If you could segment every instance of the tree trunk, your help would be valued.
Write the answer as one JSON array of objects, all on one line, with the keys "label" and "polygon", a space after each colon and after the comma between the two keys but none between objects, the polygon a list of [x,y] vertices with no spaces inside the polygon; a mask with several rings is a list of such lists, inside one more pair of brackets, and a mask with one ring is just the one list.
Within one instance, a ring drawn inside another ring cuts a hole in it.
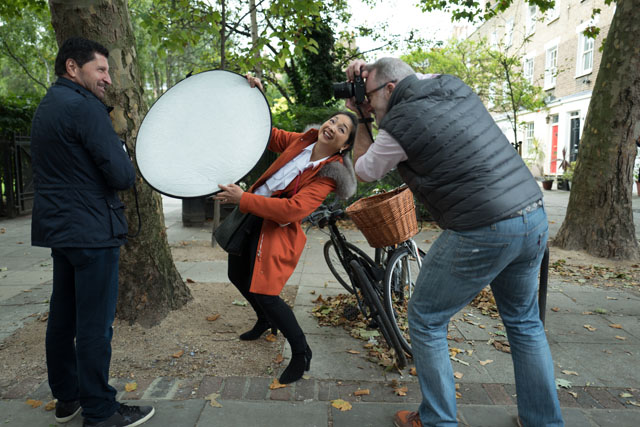
[{"label": "tree trunk", "polygon": [[[52,22],[59,45],[70,36],[80,36],[94,40],[104,45],[110,52],[109,58],[110,72],[113,83],[107,94],[106,104],[115,106],[111,115],[115,131],[126,141],[130,152],[134,153],[134,142],[141,122],[146,110],[142,95],[142,86],[137,61],[136,46],[128,12],[126,0],[97,0],[91,1],[49,0]],[[120,285],[117,312],[118,318],[148,326],[155,324],[164,318],[170,310],[179,308],[192,298],[190,292],[183,282],[174,265],[167,239],[160,195],[151,189],[137,173],[136,183],[141,218],[143,225],[138,236],[129,240],[122,250],[120,260]],[[127,207],[127,218],[130,225],[130,235],[139,229],[133,190],[120,194]]]},{"label": "tree trunk", "polygon": [[619,0],[604,47],[602,59],[586,119],[573,179],[572,189],[565,219],[553,243],[560,248],[584,250],[595,256],[619,259],[633,259],[638,257],[639,249],[635,234],[632,211],[632,196],[633,168],[636,149],[635,141],[640,134],[640,51],[638,43],[640,39],[640,27],[638,23],[640,11],[635,0]]}]

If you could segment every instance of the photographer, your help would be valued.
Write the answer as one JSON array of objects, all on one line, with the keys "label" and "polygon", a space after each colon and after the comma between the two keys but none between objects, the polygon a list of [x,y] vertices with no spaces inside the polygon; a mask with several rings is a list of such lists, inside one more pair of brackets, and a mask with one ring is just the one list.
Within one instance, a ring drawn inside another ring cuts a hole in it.
[{"label": "photographer", "polygon": [[55,59],[55,71],[58,78],[42,100],[33,118],[31,150],[35,192],[32,219],[32,245],[50,247],[53,260],[53,286],[46,335],[46,358],[49,383],[53,396],[57,399],[55,417],[58,423],[70,421],[82,410],[85,426],[116,426],[139,425],[155,414],[153,407],[126,406],[115,401],[116,391],[109,383],[112,329],[118,294],[119,247],[125,243],[128,228],[122,204],[116,191],[129,189],[134,183],[135,171],[111,122],[107,107],[101,102],[110,83],[107,48],[93,41],[76,37],[64,41]]},{"label": "photographer", "polygon": [[[256,220],[240,255],[229,254],[228,271],[229,278],[251,305],[257,316],[255,327],[239,336],[241,340],[257,340],[267,329],[281,330],[291,347],[292,359],[278,380],[284,385],[299,380],[310,365],[312,352],[292,310],[279,296],[285,284],[293,272],[304,249],[306,239],[300,221],[317,209],[331,191],[344,199],[353,195],[356,188],[356,181],[350,157],[357,126],[354,115],[349,112],[340,112],[333,115],[317,129],[312,129],[304,133],[289,132],[273,128],[267,149],[281,154],[251,188],[245,192],[237,184],[220,185],[222,191],[215,197],[223,203],[237,204],[242,212],[252,214]],[[263,90],[260,80],[251,76],[246,76],[251,86]]]},{"label": "photographer", "polygon": [[[452,316],[466,306],[486,285],[490,284],[508,335],[515,372],[519,416],[524,426],[563,426],[554,379],[553,363],[537,305],[538,273],[548,237],[548,223],[539,187],[524,163],[511,146],[475,93],[458,78],[448,75],[418,75],[403,61],[393,58],[383,58],[372,64],[356,59],[346,70],[348,80],[353,83],[353,97],[347,100],[347,107],[360,113],[354,153],[356,175],[363,181],[376,181],[396,166],[403,179],[444,231],[434,243],[425,258],[408,311],[411,342],[423,398],[418,413],[400,410],[395,417],[395,426],[457,426],[455,386],[448,350],[447,327]],[[370,137],[372,114],[380,128],[375,143]]]}]

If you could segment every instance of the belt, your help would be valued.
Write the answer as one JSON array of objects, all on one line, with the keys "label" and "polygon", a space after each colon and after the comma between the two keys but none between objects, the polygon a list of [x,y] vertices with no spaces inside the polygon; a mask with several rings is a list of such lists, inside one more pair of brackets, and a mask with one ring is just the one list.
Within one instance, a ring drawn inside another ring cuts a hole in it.
[{"label": "belt", "polygon": [[526,206],[522,209],[515,212],[508,216],[507,219],[514,218],[519,216],[523,216],[526,213],[530,213],[543,206],[543,202],[541,198],[539,200],[531,204]]}]

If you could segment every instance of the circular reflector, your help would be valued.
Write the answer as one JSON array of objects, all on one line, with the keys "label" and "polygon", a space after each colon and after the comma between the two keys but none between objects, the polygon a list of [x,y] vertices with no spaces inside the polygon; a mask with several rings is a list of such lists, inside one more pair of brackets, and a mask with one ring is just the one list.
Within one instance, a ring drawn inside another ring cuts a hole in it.
[{"label": "circular reflector", "polygon": [[193,75],[183,80],[164,93],[153,105],[143,120],[138,133],[135,150],[137,165],[143,177],[151,187],[163,194],[178,198],[192,198],[210,195],[220,191],[218,184],[235,183],[244,177],[257,163],[267,146],[271,130],[271,116],[267,101],[263,93],[257,88],[251,88],[245,77],[232,72],[221,70],[212,70]]}]

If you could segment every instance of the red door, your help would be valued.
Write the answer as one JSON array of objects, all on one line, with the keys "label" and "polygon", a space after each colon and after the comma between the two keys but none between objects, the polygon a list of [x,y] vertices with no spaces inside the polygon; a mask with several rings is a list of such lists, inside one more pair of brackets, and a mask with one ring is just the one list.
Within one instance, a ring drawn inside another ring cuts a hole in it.
[{"label": "red door", "polygon": [[550,173],[555,174],[557,171],[557,154],[558,132],[558,125],[556,124],[552,126],[552,137],[551,152],[551,156]]}]

